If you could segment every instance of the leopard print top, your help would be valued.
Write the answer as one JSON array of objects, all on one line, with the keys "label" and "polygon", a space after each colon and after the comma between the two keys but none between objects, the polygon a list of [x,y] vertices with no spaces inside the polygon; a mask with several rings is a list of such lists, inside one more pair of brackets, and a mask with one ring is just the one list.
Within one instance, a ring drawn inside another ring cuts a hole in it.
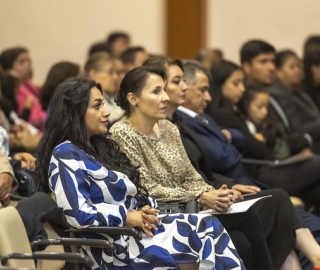
[{"label": "leopard print top", "polygon": [[185,151],[181,141],[178,129],[169,120],[162,120],[158,121],[159,129],[159,134],[155,137],[151,137],[141,133],[132,126],[127,119],[123,118],[112,126],[111,131],[111,138],[115,140],[120,146],[122,151],[125,152],[134,165],[140,165],[139,171],[142,184],[147,188],[150,195],[163,202],[180,200],[181,201],[189,201],[195,198],[202,192],[212,190],[212,186],[208,185],[192,166]]}]

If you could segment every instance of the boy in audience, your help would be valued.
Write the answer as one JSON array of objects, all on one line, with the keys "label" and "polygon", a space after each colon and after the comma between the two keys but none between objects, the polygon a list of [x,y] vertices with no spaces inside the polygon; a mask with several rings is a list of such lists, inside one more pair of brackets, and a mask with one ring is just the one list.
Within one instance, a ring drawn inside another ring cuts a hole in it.
[{"label": "boy in audience", "polygon": [[265,85],[269,85],[273,83],[275,76],[275,54],[276,52],[273,46],[261,40],[250,40],[243,45],[240,52],[241,63],[244,71],[246,74],[248,81],[256,81],[261,83]]}]

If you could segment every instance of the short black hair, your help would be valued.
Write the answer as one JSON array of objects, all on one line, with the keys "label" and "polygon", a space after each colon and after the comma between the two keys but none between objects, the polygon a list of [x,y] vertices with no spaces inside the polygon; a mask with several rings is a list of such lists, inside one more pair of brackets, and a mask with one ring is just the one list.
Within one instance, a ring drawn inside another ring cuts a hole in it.
[{"label": "short black hair", "polygon": [[135,46],[137,47],[131,47],[127,49],[127,50],[122,53],[121,58],[122,62],[125,64],[131,64],[135,61],[135,57],[138,52],[145,52],[145,50],[144,48],[140,46]]},{"label": "short black hair", "polygon": [[124,32],[119,31],[117,32],[113,32],[108,35],[106,40],[106,44],[109,45],[116,41],[118,39],[123,38],[128,40],[129,42],[130,38],[128,34]]},{"label": "short black hair", "polygon": [[251,62],[251,60],[260,54],[275,53],[276,51],[274,47],[270,44],[262,40],[250,40],[248,41],[242,45],[240,52],[240,59],[241,63],[247,62]]},{"label": "short black hair", "polygon": [[88,52],[89,56],[90,56],[95,53],[98,52],[105,52],[110,53],[110,51],[106,43],[104,42],[97,42],[99,43],[94,43],[89,49],[89,54]]}]

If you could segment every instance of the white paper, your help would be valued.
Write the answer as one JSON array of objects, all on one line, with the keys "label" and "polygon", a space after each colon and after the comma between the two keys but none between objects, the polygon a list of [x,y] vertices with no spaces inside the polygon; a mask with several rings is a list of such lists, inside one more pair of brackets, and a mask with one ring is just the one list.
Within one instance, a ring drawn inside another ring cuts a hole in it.
[{"label": "white paper", "polygon": [[220,215],[223,214],[231,214],[245,212],[255,203],[259,200],[270,197],[272,197],[272,195],[267,195],[269,196],[264,196],[259,198],[253,199],[248,200],[236,203],[231,206],[230,207],[227,212],[222,213],[212,209],[200,211],[199,213],[208,214]]}]

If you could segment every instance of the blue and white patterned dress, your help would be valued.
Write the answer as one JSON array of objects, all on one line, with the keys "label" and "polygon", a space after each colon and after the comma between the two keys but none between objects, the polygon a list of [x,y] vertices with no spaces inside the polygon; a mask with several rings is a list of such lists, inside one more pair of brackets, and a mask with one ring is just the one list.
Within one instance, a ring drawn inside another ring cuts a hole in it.
[{"label": "blue and white patterned dress", "polygon": [[[142,240],[138,241],[132,237],[126,236],[111,237],[107,235],[96,235],[91,237],[106,238],[117,246],[117,252],[111,253],[101,249],[83,247],[80,251],[92,257],[95,263],[92,269],[113,269],[117,270],[124,269],[177,269],[178,264],[200,262],[200,269],[245,269],[243,264],[227,232],[214,216],[201,214],[173,214],[159,216],[162,224],[158,228],[153,237],[148,237],[142,232]],[[55,148],[52,154],[49,171],[49,186],[55,194],[58,206],[62,207],[69,223],[76,228],[84,227],[89,225],[114,226],[120,227],[125,225],[127,213],[143,206],[135,196],[137,191],[135,185],[122,173],[109,170],[104,167],[92,157],[67,140]],[[151,206],[156,207],[156,202],[150,197]]]}]

